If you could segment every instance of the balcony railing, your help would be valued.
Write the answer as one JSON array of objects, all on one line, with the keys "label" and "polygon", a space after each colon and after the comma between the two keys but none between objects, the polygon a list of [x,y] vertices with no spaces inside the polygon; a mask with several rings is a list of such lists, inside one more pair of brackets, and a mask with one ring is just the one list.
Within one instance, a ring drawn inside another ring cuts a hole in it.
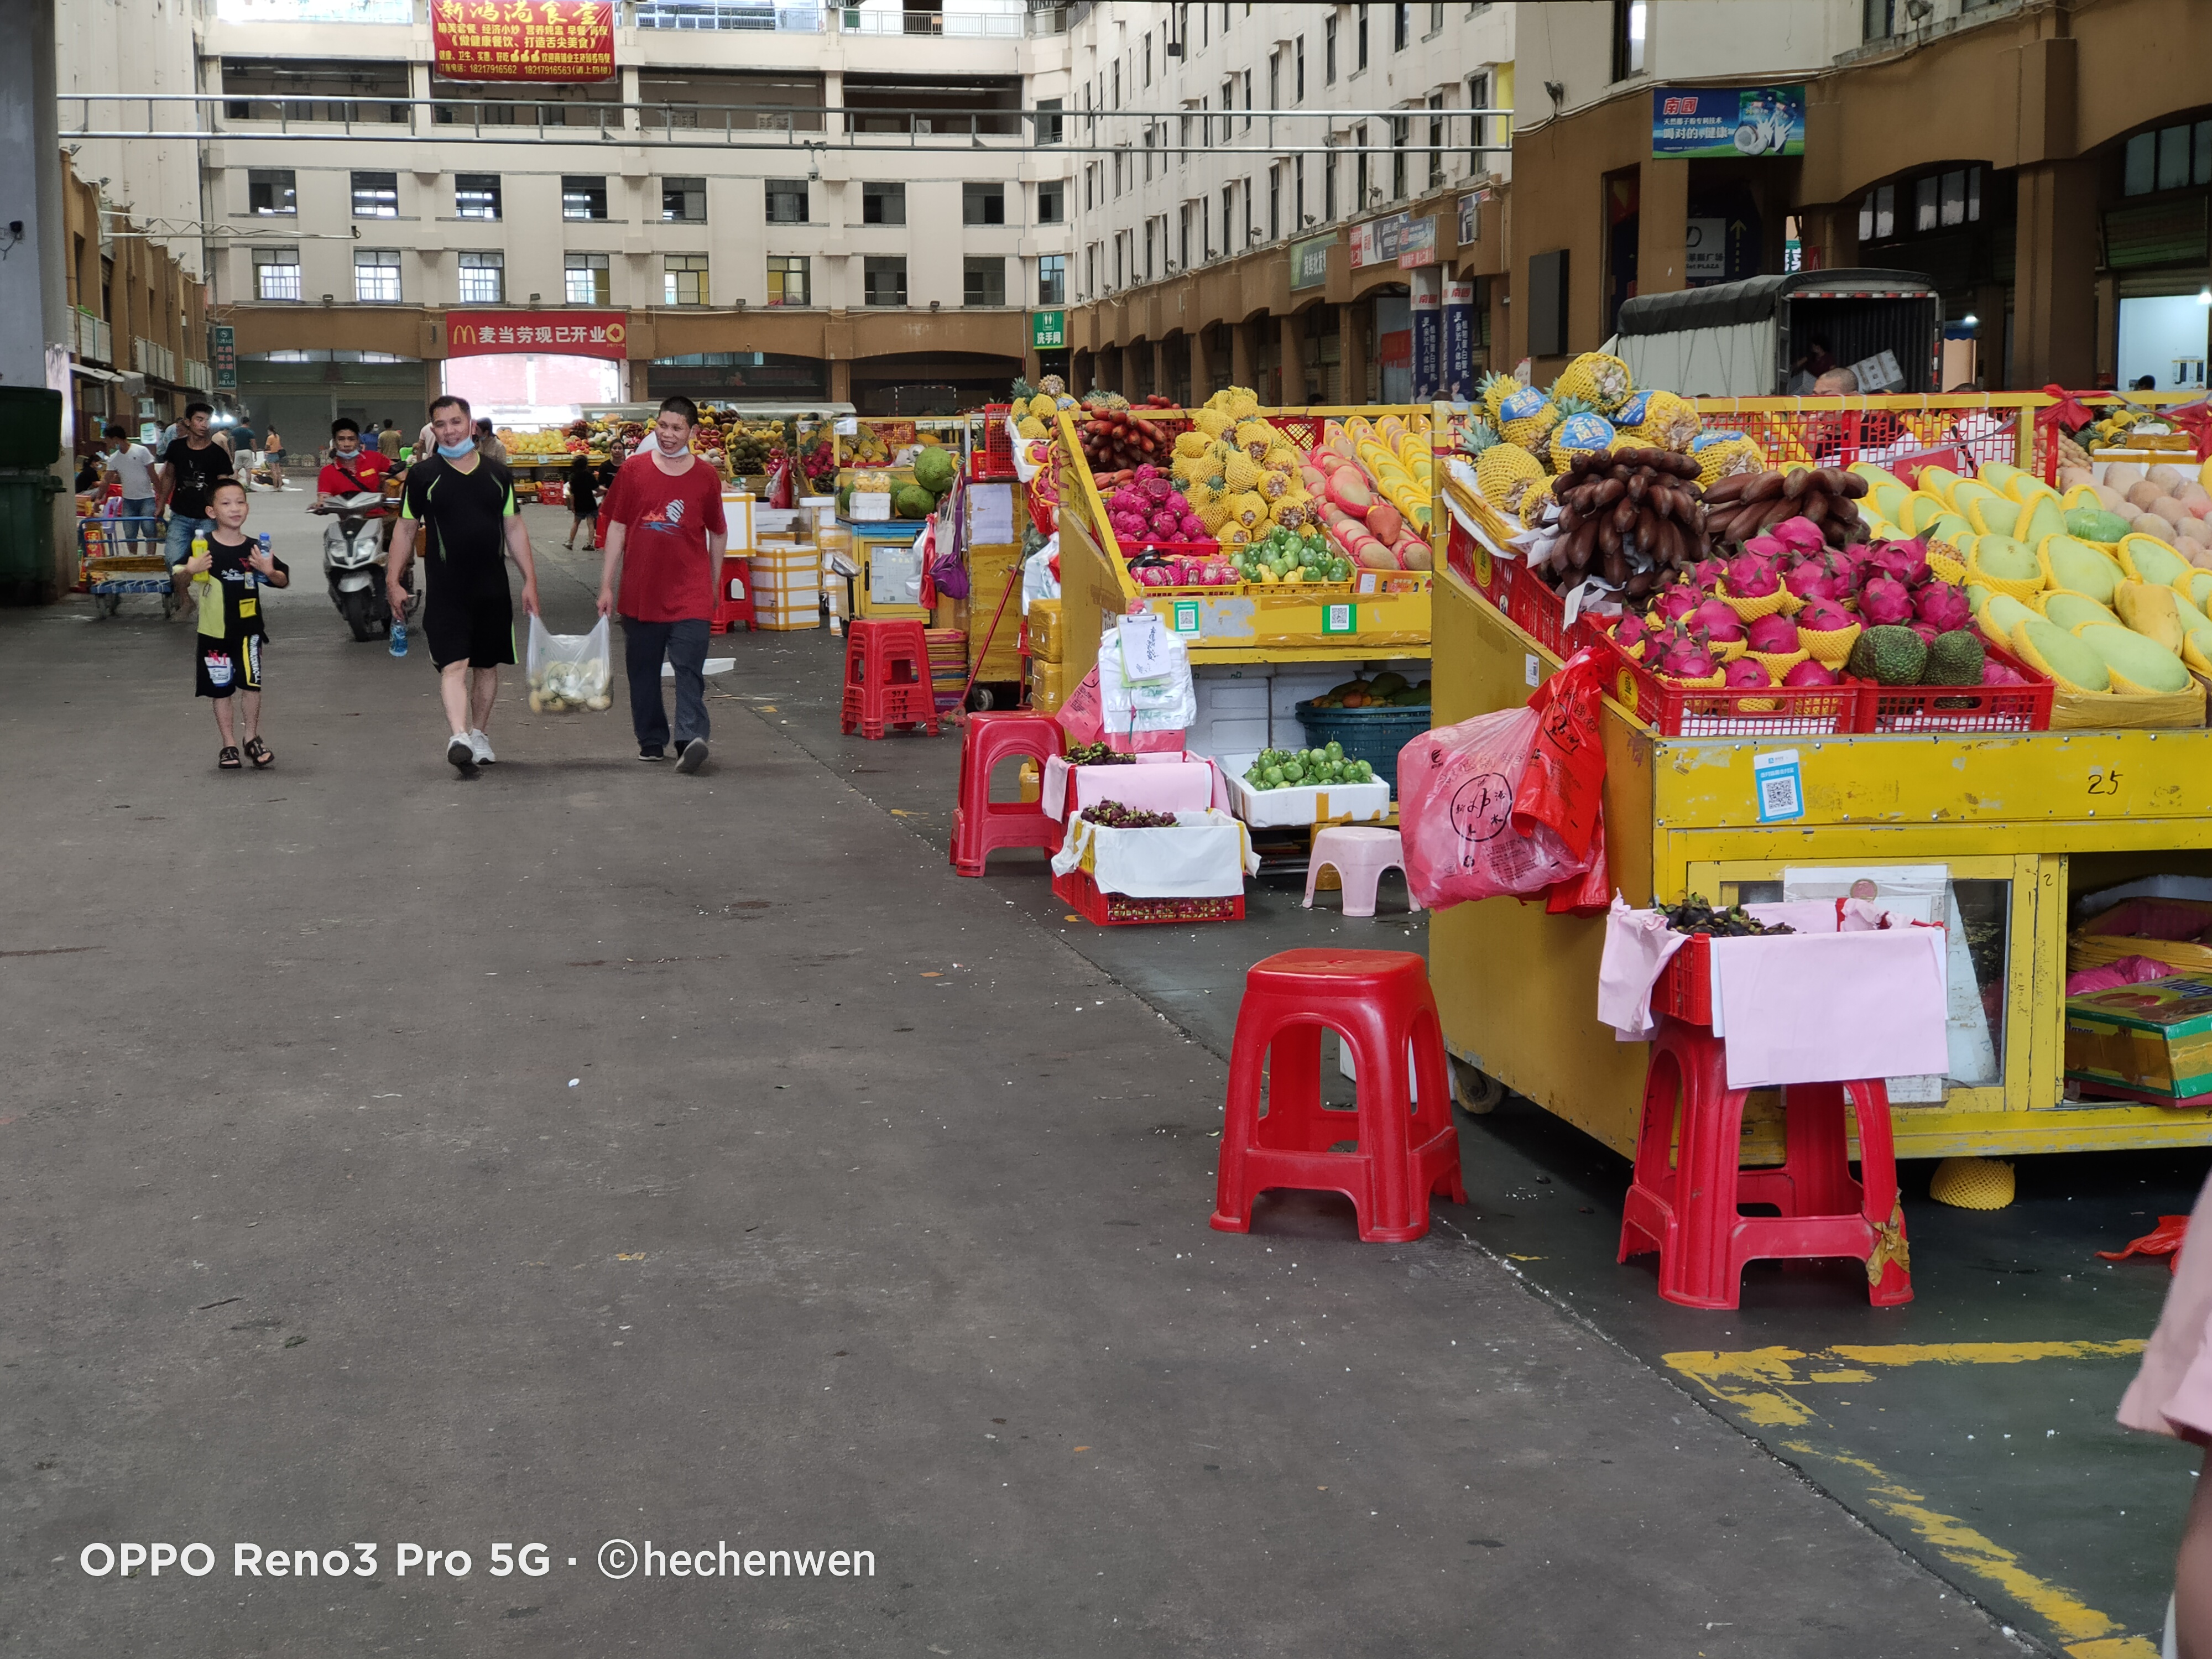
[{"label": "balcony railing", "polygon": [[775,0],[638,0],[634,11],[635,26],[639,29],[819,33],[825,28],[825,11],[820,5],[775,3]]},{"label": "balcony railing", "polygon": [[142,337],[133,337],[132,367],[136,372],[146,376],[175,383],[177,362],[174,353],[167,347]]},{"label": "balcony railing", "polygon": [[113,362],[111,325],[106,320],[81,309],[74,310],[74,331],[71,343],[73,352],[80,360],[112,366]]},{"label": "balcony railing", "polygon": [[842,33],[865,35],[922,36],[963,39],[1020,39],[1031,33],[1049,33],[1056,31],[1032,28],[1029,16],[1020,13],[993,13],[875,10],[848,6],[836,12]]}]

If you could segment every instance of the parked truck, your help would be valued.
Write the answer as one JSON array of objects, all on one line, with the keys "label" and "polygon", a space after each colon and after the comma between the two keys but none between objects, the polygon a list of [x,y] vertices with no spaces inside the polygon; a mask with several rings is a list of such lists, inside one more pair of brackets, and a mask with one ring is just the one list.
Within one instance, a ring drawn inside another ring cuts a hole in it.
[{"label": "parked truck", "polygon": [[1773,396],[1810,392],[1820,373],[1830,368],[1853,370],[1862,394],[1940,392],[1942,302],[1923,276],[1910,271],[1864,267],[1768,276],[1626,300],[1619,312],[1614,341],[1606,348],[1626,362],[1636,385],[1666,388],[1687,396]]}]

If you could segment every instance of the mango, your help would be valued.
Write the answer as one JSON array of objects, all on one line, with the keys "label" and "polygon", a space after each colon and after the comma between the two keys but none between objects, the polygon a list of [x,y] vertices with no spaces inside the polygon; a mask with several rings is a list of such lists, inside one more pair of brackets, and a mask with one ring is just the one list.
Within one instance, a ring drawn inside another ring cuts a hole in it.
[{"label": "mango", "polygon": [[2017,538],[2031,547],[2039,546],[2046,537],[2065,535],[2068,529],[2056,495],[2046,493],[2032,503],[2024,503],[2024,512],[2014,532]]},{"label": "mango", "polygon": [[2014,534],[2022,511],[2020,504],[2006,497],[1992,496],[1974,501],[1966,509],[1969,521],[1979,533],[2008,535]]},{"label": "mango", "polygon": [[2171,586],[2124,580],[2116,590],[2114,605],[2119,618],[2131,630],[2156,642],[2178,657],[2185,647],[2185,629],[2179,596]]},{"label": "mango", "polygon": [[2123,569],[2136,580],[2170,586],[2192,568],[2176,549],[2154,537],[2141,534],[2124,536],[2118,543],[2118,556]]},{"label": "mango", "polygon": [[2083,691],[2106,691],[2112,689],[2110,669],[2103,656],[2093,647],[2046,619],[2031,615],[2015,624],[2010,636],[2011,649],[2027,664],[2057,681]]},{"label": "mango", "polygon": [[2043,573],[2035,554],[2019,541],[2001,534],[1984,534],[1977,540],[1974,550],[1974,566],[1990,577],[2006,581],[2039,581]]},{"label": "mango", "polygon": [[2042,615],[2070,633],[2090,623],[2117,625],[2123,620],[2112,610],[2081,592],[2059,589],[2041,594]]},{"label": "mango", "polygon": [[2082,629],[2075,637],[2101,656],[2108,669],[2112,690],[2123,692],[2174,693],[2188,690],[2193,683],[2181,659],[2158,642],[2124,627],[2094,625]]},{"label": "mango", "polygon": [[2079,592],[2108,606],[2124,574],[2118,563],[2094,548],[2062,532],[2048,536],[2039,544],[2038,556],[2048,587]]}]

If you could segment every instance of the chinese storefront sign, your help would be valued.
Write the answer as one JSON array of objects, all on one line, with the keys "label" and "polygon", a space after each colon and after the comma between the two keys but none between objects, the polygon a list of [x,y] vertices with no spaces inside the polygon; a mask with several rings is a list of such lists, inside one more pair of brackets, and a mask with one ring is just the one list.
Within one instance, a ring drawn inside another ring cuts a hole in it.
[{"label": "chinese storefront sign", "polygon": [[613,0],[433,0],[430,9],[434,32],[434,73],[443,78],[462,82],[587,82],[608,80],[616,75],[613,40]]},{"label": "chinese storefront sign", "polygon": [[626,356],[626,313],[617,312],[450,311],[447,315],[447,356],[531,352],[593,356],[621,360]]}]

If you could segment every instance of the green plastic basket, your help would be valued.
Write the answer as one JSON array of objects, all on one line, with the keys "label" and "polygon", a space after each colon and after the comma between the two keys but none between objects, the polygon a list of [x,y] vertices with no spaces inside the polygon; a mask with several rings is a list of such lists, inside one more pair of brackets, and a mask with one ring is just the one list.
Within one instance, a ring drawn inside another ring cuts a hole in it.
[{"label": "green plastic basket", "polygon": [[1370,763],[1377,778],[1389,784],[1395,799],[1398,757],[1404,744],[1431,728],[1432,710],[1429,705],[1366,708],[1321,708],[1310,701],[1296,705],[1294,713],[1306,733],[1308,747],[1322,747],[1334,740],[1348,757]]}]

